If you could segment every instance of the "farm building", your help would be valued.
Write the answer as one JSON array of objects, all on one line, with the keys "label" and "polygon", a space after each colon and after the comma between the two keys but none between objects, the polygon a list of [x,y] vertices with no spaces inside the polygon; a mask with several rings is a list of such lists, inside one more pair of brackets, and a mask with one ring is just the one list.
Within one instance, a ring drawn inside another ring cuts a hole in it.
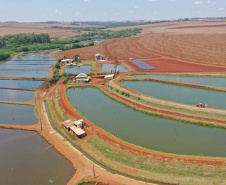
[{"label": "farm building", "polygon": [[83,128],[84,122],[84,120],[82,119],[75,121],[72,123],[78,128]]},{"label": "farm building", "polygon": [[107,75],[103,78],[107,80],[109,79],[113,79],[115,75],[113,74],[109,74],[111,75]]},{"label": "farm building", "polygon": [[77,126],[72,126],[71,128],[72,132],[78,136],[80,138],[82,138],[86,136],[86,132],[80,128],[75,127]]},{"label": "farm building", "polygon": [[98,53],[95,55],[95,60],[104,60],[104,58],[102,54]]},{"label": "farm building", "polygon": [[90,77],[88,76],[84,73],[80,73],[80,74],[76,76],[76,82],[89,82],[90,81]]},{"label": "farm building", "polygon": [[73,59],[63,59],[62,61],[61,59],[61,64],[70,64],[74,63]]},{"label": "farm building", "polygon": [[69,131],[70,131],[70,127],[74,126],[74,124],[71,120],[67,120],[63,122],[62,121],[62,125]]}]

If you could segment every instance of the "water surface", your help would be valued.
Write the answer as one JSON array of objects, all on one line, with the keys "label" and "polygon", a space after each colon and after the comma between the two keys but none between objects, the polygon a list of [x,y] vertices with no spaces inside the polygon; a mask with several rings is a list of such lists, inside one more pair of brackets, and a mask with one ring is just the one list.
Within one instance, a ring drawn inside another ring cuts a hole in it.
[{"label": "water surface", "polygon": [[72,165],[65,159],[55,150],[41,137],[34,132],[17,130],[1,129],[0,130],[0,180],[2,185],[48,185],[51,178],[55,180],[55,185],[66,185],[72,177],[75,171]]},{"label": "water surface", "polygon": [[164,75],[132,75],[138,77],[151,78],[167,80],[181,82],[194,84],[203,85],[211,86],[222,87],[226,88],[226,78],[222,78],[208,77],[188,77],[182,76]]},{"label": "water surface", "polygon": [[194,106],[199,103],[203,103],[207,105],[207,107],[214,108],[222,109],[226,109],[226,93],[222,92],[213,91],[202,89],[173,85],[168,84],[149,81],[121,81],[120,84],[131,89],[144,94],[157,98],[175,102],[185,104],[194,105]]},{"label": "water surface", "polygon": [[65,68],[65,73],[77,74],[84,73],[90,73],[91,69],[91,66],[89,65],[83,65],[79,67],[75,66],[77,67],[69,67]]},{"label": "water surface", "polygon": [[0,100],[9,101],[19,101],[23,102],[33,100],[34,98],[34,93],[36,92],[32,91],[28,91],[18,90],[0,89]]},{"label": "water surface", "polygon": [[24,105],[12,104],[8,104],[0,103],[0,123],[3,124],[23,125],[32,125],[37,123],[37,120],[34,114],[34,107],[30,105]]},{"label": "water surface", "polygon": [[133,110],[128,108],[123,105],[112,100],[103,94],[99,90],[92,88],[87,88],[83,89],[76,88],[72,89],[68,89],[67,92],[70,102],[75,106],[77,106],[78,110],[88,119],[96,125],[109,132],[130,143],[154,150],[163,152],[190,155],[199,155],[221,157],[226,157],[226,147],[225,143],[226,137],[226,131],[214,128],[201,127],[194,125],[182,123],[177,121],[154,117]]},{"label": "water surface", "polygon": [[21,77],[34,78],[32,77],[37,78],[44,78],[48,77],[48,71],[0,71],[0,77]]},{"label": "water surface", "polygon": [[102,72],[110,72],[110,70],[115,71],[117,68],[119,71],[120,72],[128,72],[128,70],[124,67],[122,65],[108,64],[103,64],[102,67]]},{"label": "water surface", "polygon": [[0,65],[0,69],[5,70],[10,70],[8,69],[13,70],[46,70],[50,68],[52,66],[50,65]]},{"label": "water surface", "polygon": [[18,88],[31,89],[35,89],[39,87],[44,81],[40,81],[24,80],[0,80],[0,87],[13,88]]}]

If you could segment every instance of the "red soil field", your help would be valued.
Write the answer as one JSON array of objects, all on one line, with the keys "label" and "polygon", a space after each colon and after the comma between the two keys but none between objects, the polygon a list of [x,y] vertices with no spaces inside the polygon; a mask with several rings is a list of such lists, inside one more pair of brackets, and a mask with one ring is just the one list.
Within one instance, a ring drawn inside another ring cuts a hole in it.
[{"label": "red soil field", "polygon": [[208,25],[194,26],[185,26],[181,27],[167,28],[170,29],[179,29],[192,28],[202,28],[215,27],[226,27],[226,24],[221,24],[223,25]]},{"label": "red soil field", "polygon": [[113,60],[115,56],[120,60],[123,60],[133,58],[144,58],[148,59],[151,58],[156,57],[155,55],[150,53],[151,52],[142,52],[132,43],[138,38],[136,37],[125,37],[127,38],[123,38],[113,39],[107,40],[98,45],[94,45],[96,46],[82,48],[70,50],[59,53],[60,56],[66,56],[69,58],[74,58],[75,54],[79,54],[82,59],[94,59],[95,53],[99,53],[103,54],[105,58],[109,57],[111,61],[112,60]]},{"label": "red soil field", "polygon": [[146,63],[154,67],[156,69],[154,70],[142,70],[135,65],[132,62],[128,61],[124,61],[138,72],[165,72],[169,73],[186,72],[226,72],[226,67],[220,67],[202,64],[198,64],[194,63],[181,61],[173,59],[163,58],[159,59],[155,59],[147,60],[142,60]]}]

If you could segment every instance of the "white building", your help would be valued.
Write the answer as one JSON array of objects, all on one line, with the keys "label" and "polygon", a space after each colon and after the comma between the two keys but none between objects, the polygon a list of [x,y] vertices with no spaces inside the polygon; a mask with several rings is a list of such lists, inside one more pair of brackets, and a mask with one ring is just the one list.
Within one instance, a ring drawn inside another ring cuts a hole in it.
[{"label": "white building", "polygon": [[95,55],[95,60],[104,60],[104,58],[102,54],[98,53]]},{"label": "white building", "polygon": [[84,122],[84,120],[82,119],[75,121],[72,123],[78,128],[83,128]]},{"label": "white building", "polygon": [[62,61],[61,59],[61,64],[70,64],[74,63],[73,59],[63,59]]},{"label": "white building", "polygon": [[88,76],[84,73],[80,73],[80,74],[76,76],[76,82],[89,82],[90,81],[90,77]]},{"label": "white building", "polygon": [[114,74],[109,74],[111,75],[107,75],[103,78],[107,80],[109,79],[113,79],[114,78]]},{"label": "white building", "polygon": [[71,128],[72,132],[78,136],[80,138],[82,138],[86,136],[86,132],[80,128],[75,127],[77,126],[72,126]]}]

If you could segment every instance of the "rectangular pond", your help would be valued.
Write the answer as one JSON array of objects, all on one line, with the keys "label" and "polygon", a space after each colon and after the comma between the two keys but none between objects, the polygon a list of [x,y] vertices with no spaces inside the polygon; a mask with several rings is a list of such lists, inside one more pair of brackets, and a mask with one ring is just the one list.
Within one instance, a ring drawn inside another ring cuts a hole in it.
[{"label": "rectangular pond", "polygon": [[47,60],[37,60],[39,59],[35,60],[31,60],[33,59],[27,60],[11,60],[6,62],[5,64],[53,64],[57,62],[57,60],[48,60],[48,58],[45,59]]},{"label": "rectangular pond", "polygon": [[35,93],[34,91],[30,91],[16,90],[4,89],[0,89],[0,100],[7,101],[18,101],[22,102],[29,101],[34,99],[34,93]]},{"label": "rectangular pond", "polygon": [[213,91],[202,89],[173,85],[168,84],[149,81],[121,81],[120,84],[133,90],[153,97],[179,103],[191,105],[195,105],[199,103],[204,103],[206,106],[211,108],[226,109],[226,93],[223,92]]},{"label": "rectangular pond", "polygon": [[121,65],[109,64],[103,64],[102,67],[102,72],[108,72],[112,71],[113,72],[118,69],[120,73],[121,72],[128,72],[128,71],[125,67]]},{"label": "rectangular pond", "polygon": [[81,65],[83,66],[69,67],[65,68],[64,72],[67,73],[75,74],[86,73],[90,73],[92,67],[89,65]]},{"label": "rectangular pond", "polygon": [[211,86],[222,87],[226,88],[226,78],[222,78],[208,77],[200,77],[182,76],[164,75],[134,75],[132,76],[139,77],[150,78],[166,80],[181,82],[194,84],[203,85]]},{"label": "rectangular pond", "polygon": [[78,110],[89,120],[99,127],[109,132],[125,141],[145,148],[163,152],[188,155],[198,155],[220,157],[226,157],[226,149],[225,145],[226,135],[226,130],[223,130],[215,128],[208,128],[167,119],[151,116],[138,112],[112,100],[106,96],[97,89],[93,88],[73,88],[67,90],[67,94],[72,105],[77,106]]},{"label": "rectangular pond", "polygon": [[3,124],[22,125],[33,125],[37,123],[37,120],[35,115],[34,114],[34,107],[30,105],[24,105],[12,104],[8,104],[0,103],[0,123]]},{"label": "rectangular pond", "polygon": [[0,87],[11,88],[18,88],[31,89],[35,89],[39,87],[44,81],[40,81],[26,80],[0,80]]},{"label": "rectangular pond", "polygon": [[0,65],[0,69],[3,70],[46,70],[50,68],[52,66],[50,65]]},{"label": "rectangular pond", "polygon": [[0,71],[0,77],[20,77],[35,78],[44,78],[48,77],[48,71]]},{"label": "rectangular pond", "polygon": [[55,185],[66,185],[75,173],[75,168],[74,170],[73,165],[64,158],[52,147],[41,137],[35,132],[18,130],[0,129],[0,177],[2,185],[48,185],[51,178],[55,180]]}]

